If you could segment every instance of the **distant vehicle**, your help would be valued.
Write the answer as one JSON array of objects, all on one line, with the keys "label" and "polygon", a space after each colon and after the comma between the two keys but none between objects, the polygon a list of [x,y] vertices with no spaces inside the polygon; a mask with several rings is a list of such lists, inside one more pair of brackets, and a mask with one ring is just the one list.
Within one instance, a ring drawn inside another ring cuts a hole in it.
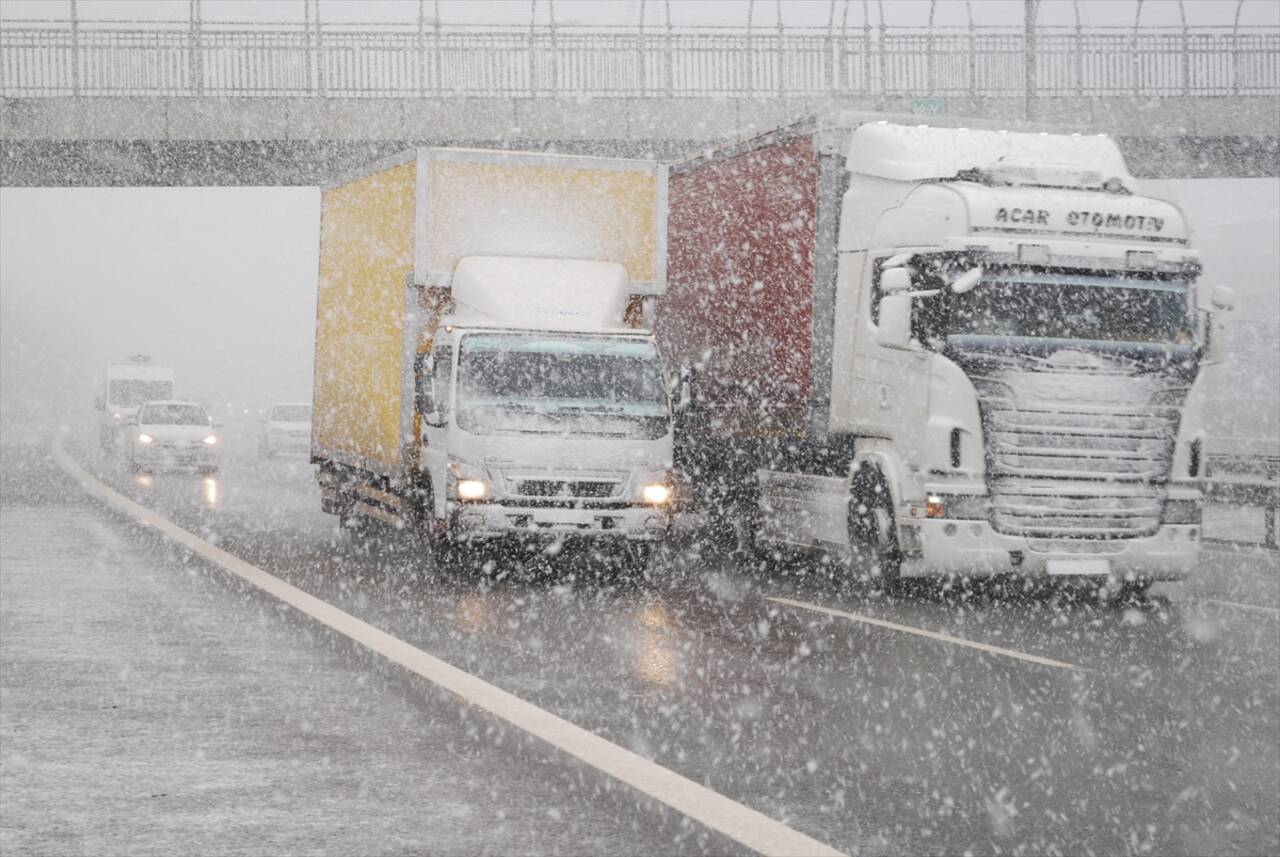
[{"label": "distant vehicle", "polygon": [[217,473],[220,457],[218,446],[219,440],[214,431],[214,424],[207,411],[197,402],[171,400],[147,401],[138,410],[137,418],[130,420],[131,434],[128,451],[128,460],[132,468],[151,470],[160,469],[193,468],[203,473]]},{"label": "distant vehicle", "polygon": [[175,376],[173,368],[153,364],[148,356],[139,354],[133,356],[128,363],[109,364],[106,369],[104,392],[95,400],[95,408],[102,413],[99,420],[100,443],[105,450],[121,448],[129,420],[136,415],[141,404],[148,401],[173,399]]},{"label": "distant vehicle", "polygon": [[668,530],[672,494],[672,418],[662,363],[645,321],[664,286],[666,168],[653,162],[490,151],[421,149],[323,190],[312,459],[319,466],[323,509],[348,521],[362,516],[423,532],[432,548],[498,538],[610,540],[639,562]]},{"label": "distant vehicle", "polygon": [[271,458],[281,454],[298,454],[309,455],[310,449],[312,406],[307,403],[277,403],[271,407],[266,416],[262,418],[262,428],[259,438],[259,453],[262,458]]}]

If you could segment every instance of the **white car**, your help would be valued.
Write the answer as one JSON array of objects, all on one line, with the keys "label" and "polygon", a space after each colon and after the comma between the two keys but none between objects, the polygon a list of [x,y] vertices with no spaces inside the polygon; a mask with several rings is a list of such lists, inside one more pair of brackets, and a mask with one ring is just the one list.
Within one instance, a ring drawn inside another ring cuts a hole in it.
[{"label": "white car", "polygon": [[266,416],[262,419],[263,427],[259,437],[259,452],[262,457],[270,458],[280,454],[310,454],[312,406],[306,403],[277,403],[271,407]]},{"label": "white car", "polygon": [[173,400],[148,401],[139,408],[136,418],[130,420],[129,464],[136,469],[170,469],[188,467],[207,473],[217,473],[220,458],[219,439],[214,430],[214,424],[204,407],[195,402]]}]

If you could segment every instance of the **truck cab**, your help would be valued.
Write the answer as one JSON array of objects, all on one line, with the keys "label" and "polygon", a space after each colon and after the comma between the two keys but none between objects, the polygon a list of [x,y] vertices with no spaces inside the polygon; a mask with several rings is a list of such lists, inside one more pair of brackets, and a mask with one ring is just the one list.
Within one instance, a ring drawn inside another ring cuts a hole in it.
[{"label": "truck cab", "polygon": [[130,421],[135,418],[141,405],[147,401],[173,399],[175,374],[173,368],[155,365],[148,356],[140,354],[132,357],[128,362],[107,365],[103,394],[95,399],[95,409],[99,411],[99,441],[103,449],[108,451],[123,450]]},{"label": "truck cab", "polygon": [[852,177],[842,207],[837,308],[834,365],[848,367],[831,393],[831,429],[859,436],[853,483],[880,485],[891,498],[892,532],[876,533],[876,521],[864,526],[873,550],[894,553],[874,560],[902,576],[1001,573],[1116,576],[1131,584],[1185,577],[1198,555],[1203,447],[1201,365],[1212,356],[1205,317],[1198,311],[1200,263],[1181,212],[1171,203],[1141,196],[1111,140],[1073,136],[867,126],[853,133],[848,157]]},{"label": "truck cab", "polygon": [[471,257],[460,260],[452,284],[454,311],[442,318],[418,374],[418,410],[422,423],[421,464],[427,475],[436,530],[450,539],[476,541],[511,535],[615,537],[645,543],[666,533],[671,498],[672,418],[665,375],[651,332],[623,325],[630,293],[626,270],[616,263],[555,259]]}]

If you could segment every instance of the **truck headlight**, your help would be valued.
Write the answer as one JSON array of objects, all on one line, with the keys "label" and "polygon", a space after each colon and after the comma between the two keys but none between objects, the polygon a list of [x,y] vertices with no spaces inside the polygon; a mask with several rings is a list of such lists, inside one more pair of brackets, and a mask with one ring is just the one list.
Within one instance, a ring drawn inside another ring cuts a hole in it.
[{"label": "truck headlight", "polygon": [[670,485],[661,483],[646,484],[642,487],[641,494],[643,502],[649,505],[659,506],[669,503],[673,495],[673,491]]},{"label": "truck headlight", "polygon": [[149,435],[145,433],[140,433],[137,437],[138,442],[144,444],[149,444],[153,442],[153,438]]},{"label": "truck headlight", "polygon": [[490,493],[490,487],[487,481],[479,479],[461,479],[456,482],[455,488],[458,499],[471,501],[482,500],[488,497]]},{"label": "truck headlight", "polygon": [[216,444],[217,440],[216,436],[211,434],[203,438],[203,443],[211,446]]},{"label": "truck headlight", "polygon": [[1202,523],[1202,503],[1195,500],[1166,500],[1162,519],[1164,524],[1177,525],[1186,525],[1191,524],[1198,525]]}]

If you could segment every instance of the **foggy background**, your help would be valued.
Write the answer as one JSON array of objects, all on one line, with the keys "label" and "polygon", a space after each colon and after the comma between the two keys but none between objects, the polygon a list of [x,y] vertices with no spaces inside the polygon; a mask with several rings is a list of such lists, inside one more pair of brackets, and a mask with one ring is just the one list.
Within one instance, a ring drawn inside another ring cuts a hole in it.
[{"label": "foggy background", "polygon": [[[317,188],[214,188],[2,188],[0,198],[0,411],[61,418],[87,415],[101,387],[105,365],[140,352],[176,369],[179,395],[243,412],[284,400],[310,401],[320,195]],[[1213,373],[1210,428],[1215,434],[1274,438],[1280,431],[1280,227],[1280,179],[1199,179],[1142,181],[1143,190],[1183,205],[1207,266],[1202,283],[1230,285],[1239,296],[1231,364]]]}]

